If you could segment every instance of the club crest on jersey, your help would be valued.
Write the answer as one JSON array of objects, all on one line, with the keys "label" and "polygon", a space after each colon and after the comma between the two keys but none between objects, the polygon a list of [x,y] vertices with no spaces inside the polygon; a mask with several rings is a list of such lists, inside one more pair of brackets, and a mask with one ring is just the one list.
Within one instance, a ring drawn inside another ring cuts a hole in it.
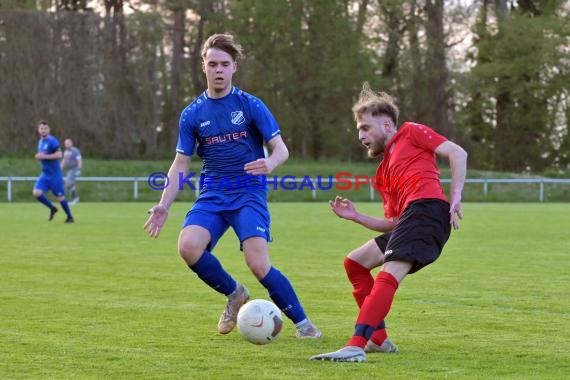
[{"label": "club crest on jersey", "polygon": [[243,123],[245,120],[245,118],[243,114],[243,111],[233,111],[235,112],[231,112],[231,123],[235,125],[239,125]]}]

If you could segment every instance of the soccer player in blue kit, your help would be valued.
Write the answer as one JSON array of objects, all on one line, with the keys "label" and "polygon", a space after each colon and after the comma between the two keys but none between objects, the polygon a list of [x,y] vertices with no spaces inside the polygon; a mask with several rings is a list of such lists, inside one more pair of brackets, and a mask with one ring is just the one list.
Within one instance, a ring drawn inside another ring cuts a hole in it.
[{"label": "soccer player in blue kit", "polygon": [[49,221],[51,221],[58,210],[47,198],[44,194],[50,189],[68,216],[64,223],[75,223],[67,202],[64,195],[64,184],[59,162],[58,160],[62,158],[62,154],[59,142],[56,138],[50,135],[50,129],[47,121],[40,121],[38,125],[38,132],[40,136],[37,152],[34,157],[41,162],[42,172],[34,185],[33,194],[37,200],[47,206],[50,210]]},{"label": "soccer player in blue kit", "polygon": [[[237,61],[242,55],[241,47],[230,34],[214,34],[207,39],[202,48],[203,69],[207,80],[207,90],[184,109],[180,117],[177,153],[168,173],[169,185],[164,189],[160,202],[150,210],[150,216],[144,227],[152,237],[158,237],[168,215],[168,210],[189,174],[190,160],[196,149],[204,164],[201,178],[203,184],[199,197],[187,215],[177,243],[180,255],[201,280],[217,291],[227,296],[227,303],[218,323],[218,333],[227,334],[235,327],[238,310],[249,298],[248,290],[227,273],[212,252],[217,242],[230,225],[238,237],[247,265],[255,276],[268,291],[271,298],[276,304],[295,325],[297,338],[319,338],[323,334],[307,317],[289,280],[270,263],[267,244],[270,239],[270,219],[266,199],[267,194],[263,177],[288,159],[288,151],[281,137],[277,122],[262,101],[232,85],[232,77],[237,69]],[[271,149],[271,155],[265,159],[263,148],[264,140]]]}]

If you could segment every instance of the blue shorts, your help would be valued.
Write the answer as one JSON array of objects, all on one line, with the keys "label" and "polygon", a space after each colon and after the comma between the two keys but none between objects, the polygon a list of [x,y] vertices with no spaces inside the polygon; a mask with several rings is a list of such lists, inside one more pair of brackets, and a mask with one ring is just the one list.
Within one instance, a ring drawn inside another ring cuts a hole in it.
[{"label": "blue shorts", "polygon": [[183,224],[183,228],[192,225],[198,225],[210,231],[211,239],[207,248],[209,251],[213,250],[218,241],[227,230],[230,225],[233,228],[240,242],[240,250],[243,250],[243,242],[249,238],[254,237],[263,237],[266,241],[271,242],[270,231],[270,216],[267,207],[254,203],[234,210],[214,211],[210,211],[198,208],[193,208],[189,211]]},{"label": "blue shorts", "polygon": [[38,189],[45,193],[49,190],[51,190],[53,194],[57,197],[61,197],[65,195],[63,178],[60,176],[53,177],[42,173],[34,185],[34,189]]}]

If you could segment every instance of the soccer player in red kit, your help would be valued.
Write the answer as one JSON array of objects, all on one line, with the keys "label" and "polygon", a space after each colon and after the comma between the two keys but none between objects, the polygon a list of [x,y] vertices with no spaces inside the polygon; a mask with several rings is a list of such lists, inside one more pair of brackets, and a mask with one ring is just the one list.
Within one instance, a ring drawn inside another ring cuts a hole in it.
[{"label": "soccer player in red kit", "polygon": [[[461,195],[465,180],[467,153],[459,146],[422,124],[407,122],[396,128],[399,111],[391,97],[384,93],[375,94],[365,82],[358,100],[353,107],[360,142],[367,148],[369,157],[383,156],[374,178],[374,187],[378,189],[383,199],[385,218],[377,218],[359,213],[350,200],[338,196],[331,203],[331,209],[339,217],[356,222],[371,230],[384,233],[351,252],[345,259],[345,266],[348,277],[354,288],[353,294],[360,309],[352,338],[339,351],[313,356],[311,360],[326,360],[344,362],[363,362],[367,360],[366,352],[396,352],[397,348],[387,335],[384,320],[390,309],[396,290],[406,275],[416,272],[437,259],[450,235],[451,227],[458,228],[458,218],[462,220]],[[436,155],[449,160],[452,177],[450,199],[446,198],[439,181],[439,171],[435,162]],[[370,272],[371,268],[383,266],[374,281]]]}]

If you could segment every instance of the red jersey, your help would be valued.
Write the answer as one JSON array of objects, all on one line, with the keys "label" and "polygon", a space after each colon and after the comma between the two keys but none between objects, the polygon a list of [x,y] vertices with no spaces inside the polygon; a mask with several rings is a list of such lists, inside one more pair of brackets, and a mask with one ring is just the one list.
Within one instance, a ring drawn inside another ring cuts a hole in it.
[{"label": "red jersey", "polygon": [[375,179],[375,187],[383,198],[384,206],[384,213],[386,218],[399,217],[408,205],[415,200],[431,198],[440,199],[449,202],[445,195],[439,180],[440,173],[437,167],[434,150],[447,139],[435,132],[430,128],[424,125],[411,122],[405,122],[387,144],[383,158],[378,167]]}]

